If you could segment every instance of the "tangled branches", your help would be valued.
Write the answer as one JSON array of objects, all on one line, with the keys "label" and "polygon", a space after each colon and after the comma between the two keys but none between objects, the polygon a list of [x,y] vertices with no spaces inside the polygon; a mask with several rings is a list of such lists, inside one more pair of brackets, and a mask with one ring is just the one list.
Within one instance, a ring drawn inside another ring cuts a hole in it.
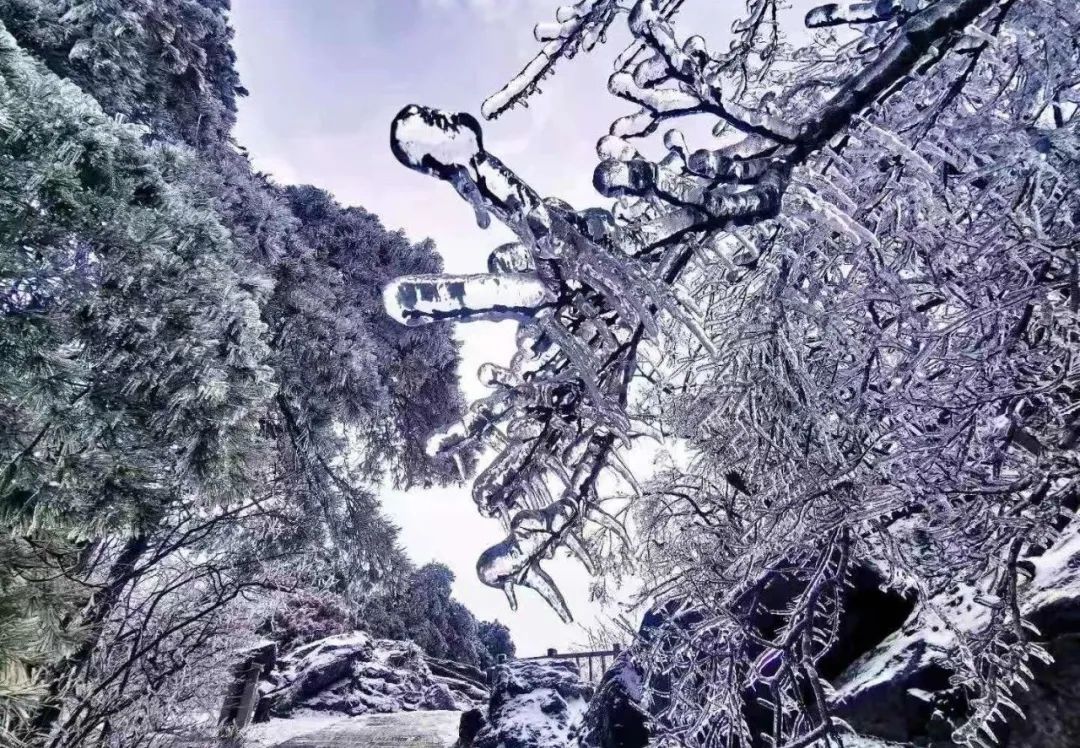
[{"label": "tangled branches", "polygon": [[[750,0],[727,53],[712,55],[699,35],[678,40],[674,19],[680,0],[588,0],[561,10],[540,55],[484,107],[490,117],[527,98],[559,59],[601,41],[616,16],[625,15],[634,42],[618,58],[608,89],[638,107],[599,141],[594,185],[615,207],[580,211],[539,196],[485,149],[475,119],[409,106],[394,121],[391,144],[402,163],[449,182],[473,207],[482,227],[493,213],[520,241],[493,251],[487,276],[407,276],[387,288],[387,305],[402,322],[512,318],[521,322],[518,351],[508,369],[489,365],[480,372],[495,393],[475,404],[459,430],[432,442],[435,451],[452,454],[480,441],[496,445],[499,453],[473,486],[480,513],[502,518],[510,534],[479,559],[480,577],[513,597],[515,584],[532,587],[568,619],[566,604],[539,563],[562,546],[595,567],[586,528],[627,537],[596,488],[604,468],[629,477],[616,454],[642,424],[658,428],[693,455],[689,463],[652,478],[632,505],[649,594],[677,624],[640,645],[638,653],[659,692],[653,705],[667,734],[684,745],[803,745],[838,734],[837,694],[818,669],[838,637],[843,587],[855,567],[877,568],[891,586],[918,601],[917,617],[948,631],[940,647],[970,708],[954,735],[962,743],[980,742],[1039,649],[1023,619],[1023,565],[1056,541],[1077,501],[1077,346],[1076,49],[1069,39],[1080,27],[1077,8],[1051,0],[946,0],[821,6],[805,17],[808,27],[851,29],[843,40],[827,30],[794,54],[782,55],[779,6],[770,0]],[[710,117],[720,146],[692,150],[676,129],[664,134],[664,158],[650,161],[635,144],[671,119]],[[779,609],[769,609],[760,592],[779,578],[788,592]],[[764,704],[772,715],[768,735],[750,729],[748,713]],[[628,387],[639,371],[656,386],[634,403]]]}]

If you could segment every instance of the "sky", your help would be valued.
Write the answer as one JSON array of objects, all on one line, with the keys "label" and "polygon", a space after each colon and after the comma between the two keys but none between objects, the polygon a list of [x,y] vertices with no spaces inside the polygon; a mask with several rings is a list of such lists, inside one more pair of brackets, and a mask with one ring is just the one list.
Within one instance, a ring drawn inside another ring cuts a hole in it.
[{"label": "sky", "polygon": [[[393,157],[388,146],[390,121],[401,108],[413,102],[478,115],[483,98],[495,92],[535,54],[532,26],[554,18],[556,0],[232,0],[239,70],[250,95],[240,101],[236,140],[247,148],[256,167],[284,183],[309,183],[331,191],[342,204],[362,206],[414,240],[433,237],[449,272],[484,272],[489,251],[512,237],[500,224],[481,232],[470,209],[449,186],[404,168]],[[604,203],[591,187],[596,142],[614,118],[633,110],[605,92],[611,62],[628,34],[616,27],[610,44],[593,53],[564,62],[526,109],[517,108],[484,126],[486,146],[542,194],[561,197],[579,209]],[[509,626],[522,655],[541,654],[548,646],[570,652],[585,639],[577,625],[566,626],[532,591],[521,590],[519,612],[511,612],[501,591],[483,586],[475,577],[475,559],[482,550],[504,537],[498,522],[479,517],[466,487],[383,493],[384,510],[401,529],[402,543],[416,564],[436,560],[447,564],[456,575],[455,595],[481,619],[499,619]],[[507,362],[512,352],[514,323],[471,323],[456,330],[463,343],[462,385],[468,400],[487,393],[476,381],[476,369],[485,361]],[[578,621],[590,626],[615,610],[603,611],[588,600],[588,575],[572,560],[558,557],[544,566],[556,579]],[[727,29],[729,13],[710,1],[709,27]]]},{"label": "sky", "polygon": [[[550,19],[555,9],[551,0],[234,0],[232,13],[239,70],[250,96],[241,100],[236,138],[249,152],[256,167],[284,183],[308,183],[330,190],[341,203],[362,206],[380,216],[386,227],[403,229],[412,240],[433,237],[449,272],[485,272],[488,252],[511,237],[501,224],[481,232],[469,207],[446,185],[406,169],[395,160],[388,147],[390,121],[402,107],[413,102],[478,114],[481,102],[524,64],[536,48],[530,31],[537,21]],[[529,109],[516,109],[484,128],[487,147],[544,194],[558,195],[580,208],[600,202],[590,186],[596,140],[624,107],[603,93],[610,58],[600,55],[572,60],[566,68],[575,75],[555,76]],[[505,535],[497,522],[479,517],[467,486],[383,493],[385,512],[401,529],[402,544],[417,565],[436,560],[448,565],[456,575],[454,594],[481,619],[498,619],[509,626],[522,655],[539,654],[550,647],[569,652],[585,639],[577,625],[566,626],[531,590],[519,592],[520,610],[511,612],[501,591],[481,585],[475,574],[476,556]],[[476,380],[476,369],[485,361],[507,362],[513,350],[514,323],[474,323],[457,331],[464,345],[461,383],[469,400],[487,393]],[[601,611],[588,600],[588,577],[573,560],[558,558],[547,564],[578,620],[590,626]]]}]

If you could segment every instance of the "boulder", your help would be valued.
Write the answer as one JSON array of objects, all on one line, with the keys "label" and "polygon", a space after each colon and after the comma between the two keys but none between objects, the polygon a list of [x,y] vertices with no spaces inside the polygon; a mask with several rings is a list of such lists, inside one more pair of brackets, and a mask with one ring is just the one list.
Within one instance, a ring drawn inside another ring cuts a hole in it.
[{"label": "boulder", "polygon": [[580,730],[580,744],[582,748],[644,748],[648,745],[649,735],[647,715],[641,706],[643,691],[642,674],[633,663],[628,652],[622,652],[604,675],[589,705]]},{"label": "boulder", "polygon": [[433,710],[455,710],[459,709],[459,705],[454,696],[446,684],[440,683],[435,683],[427,688],[424,692],[421,704],[424,709]]},{"label": "boulder", "polygon": [[[910,598],[884,589],[882,576],[870,565],[858,565],[849,579],[837,643],[819,661],[822,675],[830,682],[834,712],[858,731],[860,744],[953,747],[952,731],[970,715],[964,692],[950,683],[949,634],[923,609],[916,610]],[[1022,586],[1021,607],[1026,617],[1039,629],[1042,642],[1055,661],[1049,665],[1031,661],[1030,691],[1018,690],[1011,695],[1026,714],[1026,720],[1012,715],[996,728],[1001,748],[1062,748],[1080,746],[1080,664],[1080,524],[1073,524],[1053,547],[1024,561],[1031,578]],[[581,748],[634,748],[647,745],[649,721],[641,706],[641,674],[624,653],[602,680],[579,729]],[[674,601],[646,613],[638,641],[649,644],[697,623],[701,614]],[[748,610],[755,625],[768,634],[771,610],[780,610],[801,585],[777,573],[764,578],[752,591],[761,608]],[[958,583],[934,599],[935,607],[949,611],[964,626],[976,631],[988,618],[971,590]],[[772,713],[749,700],[743,715],[754,734],[765,734]],[[671,672],[654,676],[652,709],[663,709]]]},{"label": "boulder", "polygon": [[581,680],[576,666],[569,660],[524,660],[492,667],[491,695],[486,722],[470,743],[461,743],[472,748],[564,748],[574,744],[593,689]]},{"label": "boulder", "polygon": [[[914,612],[891,636],[850,666],[835,680],[834,710],[860,733],[912,745],[942,747],[952,746],[951,733],[969,715],[969,706],[962,690],[950,683],[949,653],[953,635],[924,609]],[[1039,630],[1042,644],[1055,659],[1052,664],[1030,663],[1033,675],[1029,691],[1018,690],[1011,696],[1026,713],[1025,720],[1006,711],[1009,720],[996,726],[1001,745],[1010,748],[1054,748],[1080,745],[1080,719],[1075,706],[1080,693],[1080,535],[1075,524],[1051,549],[1024,562],[1032,574],[1020,590],[1021,611]],[[972,633],[985,626],[989,615],[970,588],[957,584],[934,599],[935,607],[951,612],[957,624]]]},{"label": "boulder", "polygon": [[436,673],[429,665],[429,659],[413,642],[374,639],[361,631],[322,639],[302,646],[280,657],[276,668],[264,677],[259,687],[266,709],[261,709],[257,719],[292,716],[299,711],[331,712],[351,716],[364,714],[422,710],[446,710],[469,709],[485,702],[489,692],[477,680],[477,669],[443,661],[434,661]]},{"label": "boulder", "polygon": [[459,736],[457,744],[457,748],[466,748],[473,745],[476,736],[485,725],[486,721],[483,710],[475,708],[466,711],[462,713],[459,723]]}]

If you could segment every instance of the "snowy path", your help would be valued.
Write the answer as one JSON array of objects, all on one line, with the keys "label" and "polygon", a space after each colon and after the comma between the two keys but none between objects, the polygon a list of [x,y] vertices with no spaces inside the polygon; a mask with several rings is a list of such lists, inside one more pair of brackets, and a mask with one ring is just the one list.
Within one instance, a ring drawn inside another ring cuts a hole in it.
[{"label": "snowy path", "polygon": [[[298,735],[294,733],[282,742],[273,742],[273,734],[267,734],[259,744],[284,748],[451,748],[457,738],[457,732],[461,711],[419,711],[387,714],[375,714],[311,724],[312,730]],[[290,720],[273,721],[285,727]]]}]

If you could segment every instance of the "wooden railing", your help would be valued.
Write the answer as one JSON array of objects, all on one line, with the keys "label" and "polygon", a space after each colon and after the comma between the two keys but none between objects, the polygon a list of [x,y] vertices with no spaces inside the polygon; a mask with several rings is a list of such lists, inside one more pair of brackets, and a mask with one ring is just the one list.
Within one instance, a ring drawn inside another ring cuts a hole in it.
[{"label": "wooden railing", "polygon": [[592,683],[598,683],[608,668],[621,651],[620,645],[616,644],[609,650],[602,650],[559,654],[555,648],[549,648],[546,655],[533,657],[517,658],[521,660],[547,660],[554,659],[573,660],[577,666],[582,679]]}]

